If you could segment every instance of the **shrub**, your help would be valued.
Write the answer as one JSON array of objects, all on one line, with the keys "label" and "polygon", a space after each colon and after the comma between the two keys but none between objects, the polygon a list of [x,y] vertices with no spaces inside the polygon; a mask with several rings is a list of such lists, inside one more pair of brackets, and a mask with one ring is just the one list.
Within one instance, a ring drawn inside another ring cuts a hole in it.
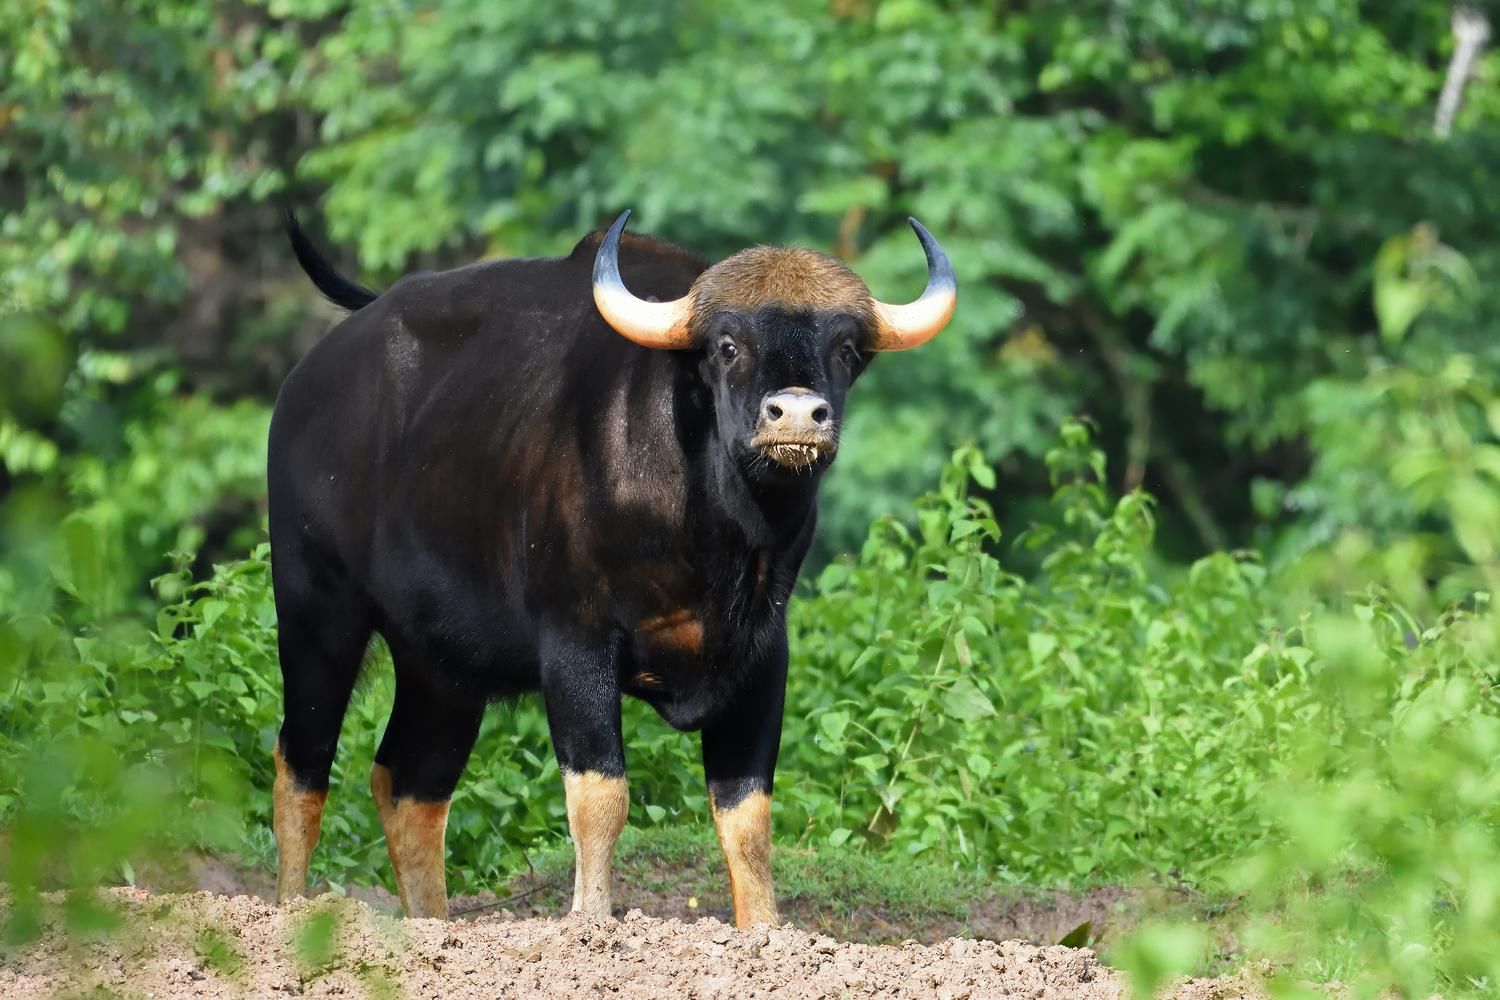
[{"label": "shrub", "polygon": [[[1024,542],[1044,556],[1044,574],[1030,583],[1006,571],[994,553],[1000,530],[970,485],[994,486],[993,475],[973,448],[958,451],[935,491],[916,503],[914,526],[892,516],[876,523],[857,560],[831,565],[793,609],[793,670],[778,793],[781,834],[929,852],[1035,882],[1198,867],[1229,855],[1257,835],[1252,790],[1274,758],[1285,719],[1273,709],[1282,692],[1264,664],[1241,662],[1261,632],[1263,570],[1252,559],[1218,555],[1202,561],[1169,590],[1150,583],[1141,562],[1151,542],[1151,500],[1134,493],[1109,510],[1094,475],[1099,461],[1080,425],[1068,425],[1065,445],[1053,455],[1063,528],[1032,532]],[[242,790],[249,853],[268,860],[270,754],[281,713],[266,546],[244,561],[217,567],[211,580],[189,587],[181,569],[157,586],[187,595],[158,614],[154,629],[88,630],[69,645],[58,636],[33,653],[47,665],[17,677],[7,748],[16,759],[44,732],[50,739],[94,735],[122,760],[187,762],[171,780],[188,802],[212,801],[224,766]],[[456,798],[449,833],[451,863],[465,882],[481,883],[511,869],[531,845],[565,834],[565,815],[540,704],[527,699],[491,712]],[[364,782],[390,701],[389,663],[377,649],[346,724],[317,865],[336,882],[386,871],[379,827]],[[635,822],[654,823],[707,816],[695,741],[669,729],[641,705],[627,711]]]},{"label": "shrub", "polygon": [[[1005,568],[1001,532],[984,497],[996,478],[974,448],[960,449],[908,518],[881,518],[856,557],[827,566],[792,606],[793,665],[777,792],[777,835],[855,849],[907,852],[1004,880],[1044,885],[1159,878],[1244,894],[1252,901],[1241,938],[1299,975],[1342,978],[1364,992],[1395,986],[1408,995],[1481,993],[1500,982],[1500,700],[1495,687],[1496,636],[1487,591],[1425,623],[1378,586],[1346,599],[1315,601],[1271,575],[1251,553],[1211,555],[1167,581],[1148,574],[1153,502],[1141,492],[1107,503],[1100,458],[1084,425],[1069,422],[1052,454],[1054,527],[1034,527],[1018,539],[1041,568],[1030,580]],[[270,865],[270,755],[281,712],[266,545],[191,585],[184,560],[158,590],[184,594],[146,625],[93,625],[72,636],[56,616],[14,614],[0,626],[0,682],[14,694],[0,709],[0,807],[9,841],[3,873],[18,895],[9,930],[26,934],[40,883],[82,886],[124,876],[144,853],[187,847],[234,851]],[[457,890],[495,885],[535,847],[566,835],[563,798],[539,702],[528,699],[491,711],[456,797],[449,829],[449,867]],[[377,646],[347,722],[314,873],[336,883],[391,878],[365,776],[390,702],[390,666]],[[626,707],[634,824],[700,823],[708,819],[695,739],[672,731],[640,704]],[[1153,928],[1119,953],[1142,985],[1171,972],[1205,940],[1193,929]]]}]

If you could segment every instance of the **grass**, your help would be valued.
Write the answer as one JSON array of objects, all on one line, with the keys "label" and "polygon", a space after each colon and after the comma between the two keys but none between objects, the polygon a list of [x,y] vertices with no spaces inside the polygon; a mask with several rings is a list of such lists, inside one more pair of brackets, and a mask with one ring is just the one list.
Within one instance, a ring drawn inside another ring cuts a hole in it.
[{"label": "grass", "polygon": [[244,957],[235,944],[231,935],[220,928],[208,926],[201,929],[194,943],[194,951],[204,966],[226,977],[232,978],[238,974],[244,965]]},{"label": "grass", "polygon": [[[935,917],[964,920],[972,910],[968,900],[1000,887],[978,875],[910,858],[893,865],[892,857],[845,849],[778,844],[772,856],[777,895],[785,907],[812,908],[836,917],[852,917],[859,908],[874,908],[913,923]],[[683,905],[690,899],[699,901],[692,909],[728,909],[727,878],[714,829],[701,824],[626,829],[616,853],[617,882],[624,888],[624,895]],[[572,846],[565,841],[532,858],[533,870],[518,872],[512,883],[520,891],[553,881],[559,886],[554,895],[537,894],[540,909],[565,900],[573,866]]]}]

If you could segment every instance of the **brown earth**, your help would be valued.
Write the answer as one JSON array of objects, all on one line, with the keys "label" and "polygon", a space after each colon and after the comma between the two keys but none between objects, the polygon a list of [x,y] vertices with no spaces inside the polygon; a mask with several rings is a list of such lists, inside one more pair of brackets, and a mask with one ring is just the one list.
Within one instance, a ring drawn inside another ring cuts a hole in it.
[{"label": "brown earth", "polygon": [[[785,922],[844,941],[895,945],[911,939],[928,945],[953,937],[1049,945],[1063,943],[1101,950],[1121,941],[1148,917],[1169,916],[1212,925],[1215,914],[1187,889],[1105,886],[1069,891],[978,885],[962,886],[948,907],[912,900],[873,899],[869,886],[845,885],[834,891],[798,892],[794,885],[778,884],[778,909]],[[692,922],[709,916],[732,923],[731,901],[715,845],[714,850],[660,857],[647,848],[621,851],[613,884],[614,914],[618,919],[634,908],[650,916]],[[517,918],[563,917],[568,911],[573,875],[570,863],[557,863],[564,853],[545,860],[541,869],[512,879],[497,892],[460,893],[449,900],[453,919],[469,921],[503,909]],[[251,895],[265,901],[274,901],[275,875],[221,856],[192,854],[179,857],[171,869],[147,866],[138,871],[136,885],[158,893],[205,890],[224,895]],[[399,899],[383,886],[350,886],[342,892],[385,915],[399,915]],[[1220,927],[1210,927],[1218,938],[1219,968],[1236,968],[1241,962],[1232,934]]]},{"label": "brown earth", "polygon": [[[278,909],[261,899],[204,892],[157,896],[140,889],[104,889],[101,899],[120,916],[115,932],[83,940],[63,934],[54,913],[40,939],[0,960],[0,997],[254,997],[288,995],[400,998],[479,997],[852,997],[1027,998],[1033,1000],[1118,1000],[1128,995],[1122,978],[1085,949],[951,938],[928,946],[912,941],[893,946],[847,943],[789,926],[740,932],[712,917],[690,922],[646,917],[634,909],[619,921],[582,917],[517,919],[511,912],[491,912],[462,923],[394,919],[358,901],[326,895]],[[1225,1000],[1265,996],[1251,976],[1181,982],[1165,995],[1177,1000]]]}]

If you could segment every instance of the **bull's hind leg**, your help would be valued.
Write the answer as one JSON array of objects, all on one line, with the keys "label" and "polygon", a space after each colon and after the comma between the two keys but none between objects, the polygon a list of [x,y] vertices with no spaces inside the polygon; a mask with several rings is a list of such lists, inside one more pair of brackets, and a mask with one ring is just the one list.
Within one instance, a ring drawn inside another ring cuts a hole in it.
[{"label": "bull's hind leg", "polygon": [[450,799],[476,740],[483,712],[482,699],[465,699],[436,691],[437,676],[412,665],[412,656],[397,654],[397,684],[395,704],[371,774],[371,788],[383,826],[403,908],[408,917],[448,917],[445,869],[445,838]]},{"label": "bull's hind leg", "polygon": [[340,728],[371,632],[366,605],[353,589],[313,571],[293,553],[276,552],[273,565],[278,624],[278,641],[284,688],[284,720],[274,752],[273,826],[278,852],[277,901],[281,902],[305,892],[310,857],[318,840]]},{"label": "bull's hind leg", "polygon": [[607,918],[610,914],[610,883],[614,849],[628,815],[628,794],[621,728],[621,697],[614,653],[605,645],[598,648],[552,643],[544,655],[542,683],[551,737],[563,777],[569,826],[575,849],[575,883],[572,910]]}]

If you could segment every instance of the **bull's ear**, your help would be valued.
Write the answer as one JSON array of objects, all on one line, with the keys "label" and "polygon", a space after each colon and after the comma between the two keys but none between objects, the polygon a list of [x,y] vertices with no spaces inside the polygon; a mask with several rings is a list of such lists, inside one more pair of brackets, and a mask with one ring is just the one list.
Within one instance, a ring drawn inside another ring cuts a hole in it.
[{"label": "bull's ear", "polygon": [[694,346],[690,330],[691,296],[664,303],[637,298],[625,287],[619,270],[618,253],[621,234],[631,213],[628,209],[618,217],[601,242],[596,257],[593,275],[593,293],[597,309],[606,322],[622,336],[645,347],[659,349],[686,349]]},{"label": "bull's ear", "polygon": [[880,351],[907,350],[921,345],[934,337],[947,325],[956,307],[956,282],[949,259],[940,244],[915,218],[908,218],[921,243],[928,263],[928,281],[925,291],[916,301],[903,305],[893,305],[876,300],[875,307],[877,327],[874,349]]}]

